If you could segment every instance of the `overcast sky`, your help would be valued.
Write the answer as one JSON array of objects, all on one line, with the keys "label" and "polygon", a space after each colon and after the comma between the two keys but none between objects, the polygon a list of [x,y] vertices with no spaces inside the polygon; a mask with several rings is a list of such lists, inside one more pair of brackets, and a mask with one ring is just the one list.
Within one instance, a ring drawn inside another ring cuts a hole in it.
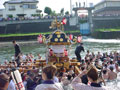
[{"label": "overcast sky", "polygon": [[[38,8],[42,10],[45,10],[43,9],[47,6],[53,8],[51,9],[57,11],[55,12],[60,12],[61,8],[64,8],[66,12],[67,11],[70,11],[70,0],[39,0]],[[75,2],[81,2],[82,3],[87,1],[88,5],[90,3],[94,3],[95,4],[103,0],[72,0],[72,5],[75,5]],[[3,4],[5,1],[9,1],[7,0],[0,0],[0,9],[3,8],[4,8]]]}]

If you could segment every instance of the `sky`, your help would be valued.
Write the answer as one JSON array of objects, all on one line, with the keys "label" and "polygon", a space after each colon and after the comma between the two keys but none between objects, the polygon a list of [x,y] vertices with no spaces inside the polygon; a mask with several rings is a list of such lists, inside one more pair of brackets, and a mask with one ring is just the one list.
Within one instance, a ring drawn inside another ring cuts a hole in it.
[{"label": "sky", "polygon": [[[51,9],[56,11],[58,14],[60,12],[61,8],[64,8],[65,11],[70,11],[70,0],[39,0],[38,9],[42,10],[43,11],[45,10],[43,9],[47,6],[51,8]],[[81,2],[82,5],[84,1],[85,3],[87,1],[88,6],[90,4],[88,3],[93,3],[94,5],[102,1],[103,0],[72,0],[72,5],[75,6],[76,4],[76,2]],[[3,3],[8,0],[0,0],[0,9],[4,8]]]}]

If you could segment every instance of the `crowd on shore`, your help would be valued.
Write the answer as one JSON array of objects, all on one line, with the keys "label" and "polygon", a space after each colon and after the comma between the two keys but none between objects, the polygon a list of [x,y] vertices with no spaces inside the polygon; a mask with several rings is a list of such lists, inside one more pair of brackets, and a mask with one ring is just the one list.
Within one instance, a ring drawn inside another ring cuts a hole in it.
[{"label": "crowd on shore", "polygon": [[[10,17],[6,18],[0,17],[0,22],[7,21],[18,21],[31,20],[37,20],[50,19],[55,19],[57,17],[57,19],[60,19],[64,17],[68,18],[73,16],[70,15],[58,16],[45,15],[47,16],[38,16],[24,17]],[[104,16],[109,17],[115,17],[115,16],[119,17],[120,15],[118,14],[101,14],[103,15],[99,14],[101,15],[95,15],[92,17],[106,17]],[[80,15],[79,18],[82,19],[87,19],[88,17],[84,15]]]},{"label": "crowd on shore", "polygon": [[[26,72],[21,72],[21,76],[23,81],[24,86],[26,89],[27,90],[62,90],[97,90],[110,90],[102,86],[106,85],[106,81],[112,81],[117,79],[117,75],[120,71],[120,67],[119,69],[120,63],[120,53],[117,52],[103,53],[98,52],[96,55],[92,52],[87,51],[86,55],[84,59],[82,59],[81,64],[79,67],[81,73],[78,75],[74,72],[74,68],[73,66],[69,66],[70,69],[68,71],[67,69],[63,67],[57,72],[57,70],[55,66],[53,65],[49,65],[45,66],[42,70],[39,68],[33,66],[31,69]],[[11,76],[10,72],[10,68],[0,68],[0,90],[16,90],[16,88]],[[26,55],[22,54],[20,56],[21,62],[21,66],[26,66],[28,67],[23,67],[27,69],[30,64],[35,62],[34,56],[31,53]],[[17,63],[14,61],[10,62],[5,61],[4,65],[6,66],[10,66],[9,65],[13,67],[22,68],[17,66]],[[39,53],[37,59],[41,59],[41,57]],[[33,70],[33,71],[31,70],[32,68]]]},{"label": "crowd on shore", "polygon": [[6,18],[0,17],[0,22],[7,21],[18,21],[31,20],[38,20],[49,19],[53,19],[57,18],[58,19],[62,19],[64,17],[69,18],[71,16],[67,15],[61,16],[55,16],[48,15],[44,16],[38,16],[24,17],[10,17]]}]

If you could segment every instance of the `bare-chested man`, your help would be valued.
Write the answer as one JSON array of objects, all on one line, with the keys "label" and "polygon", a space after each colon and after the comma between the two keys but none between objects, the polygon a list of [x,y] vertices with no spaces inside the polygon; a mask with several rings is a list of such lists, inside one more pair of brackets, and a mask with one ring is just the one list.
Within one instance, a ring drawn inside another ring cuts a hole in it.
[{"label": "bare-chested man", "polygon": [[108,77],[108,73],[107,70],[103,70],[103,76],[102,74],[103,79],[106,79],[107,81]]},{"label": "bare-chested man", "polygon": [[110,72],[108,72],[108,80],[113,80],[117,78],[117,73],[113,71],[114,69],[112,66],[108,69],[110,69]]}]

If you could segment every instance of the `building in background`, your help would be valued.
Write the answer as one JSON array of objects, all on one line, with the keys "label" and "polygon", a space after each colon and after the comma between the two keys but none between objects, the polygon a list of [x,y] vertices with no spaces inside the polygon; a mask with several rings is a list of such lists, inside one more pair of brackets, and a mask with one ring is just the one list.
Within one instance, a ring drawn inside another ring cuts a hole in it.
[{"label": "building in background", "polygon": [[3,17],[3,10],[5,9],[0,9],[0,17]]},{"label": "building in background", "polygon": [[39,10],[37,10],[37,8],[38,0],[11,0],[4,2],[4,5],[5,9],[0,11],[0,16],[2,16],[4,18],[13,17],[17,18],[18,17],[27,17],[28,18],[34,15],[35,15],[39,14]]},{"label": "building in background", "polygon": [[94,6],[95,7],[94,12],[94,16],[119,16],[120,14],[120,0],[103,0],[103,1],[99,3]]}]

